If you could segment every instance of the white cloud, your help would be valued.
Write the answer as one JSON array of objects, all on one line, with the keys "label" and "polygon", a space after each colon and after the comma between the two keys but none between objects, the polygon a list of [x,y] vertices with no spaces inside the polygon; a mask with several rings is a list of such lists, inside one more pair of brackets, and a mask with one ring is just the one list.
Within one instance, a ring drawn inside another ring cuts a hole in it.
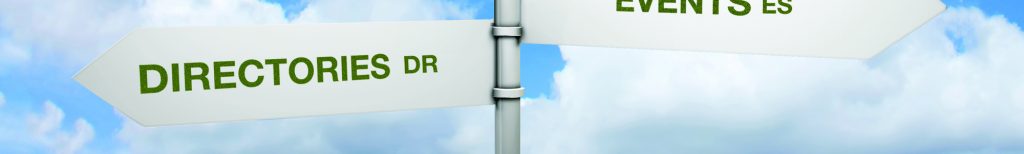
[{"label": "white cloud", "polygon": [[42,119],[33,120],[29,119],[30,126],[34,128],[36,140],[41,142],[55,152],[64,154],[69,153],[77,153],[88,143],[93,139],[94,135],[93,129],[90,123],[81,118],[75,119],[74,128],[68,132],[66,130],[62,130],[62,120],[64,117],[63,111],[51,102],[47,102],[46,101]]},{"label": "white cloud", "polygon": [[23,47],[15,44],[8,39],[0,39],[0,72],[6,72],[2,69],[12,66],[21,64],[29,60],[32,55]]},{"label": "white cloud", "polygon": [[[60,107],[49,101],[44,101],[39,111],[32,109],[24,110],[19,106],[14,106],[0,109],[0,124],[0,137],[0,149],[6,152],[21,153],[39,153],[39,152],[64,154],[69,153],[85,153],[87,150],[86,145],[93,141],[95,133],[92,126],[87,120],[80,118],[74,119],[73,124],[65,124],[66,115]],[[0,93],[0,101],[5,101],[2,93]]]},{"label": "white cloud", "polygon": [[445,0],[386,0],[376,1],[354,0],[312,0],[306,9],[294,21],[299,23],[310,22],[343,22],[366,21],[388,21],[411,20],[432,20],[455,19],[471,19],[475,15],[477,8]]},{"label": "white cloud", "polygon": [[195,26],[218,25],[240,25],[263,24],[279,24],[287,22],[284,16],[284,11],[277,5],[264,2],[257,0],[222,0],[218,1],[196,0],[151,0],[142,5],[137,13],[142,15],[142,23],[147,26]]},{"label": "white cloud", "polygon": [[76,151],[81,151],[81,149],[84,149],[85,145],[92,141],[94,137],[94,131],[90,123],[80,118],[76,120],[74,126],[74,135],[69,138],[67,142],[57,149],[60,150],[58,153],[76,153]]},{"label": "white cloud", "polygon": [[[563,56],[567,62],[564,69],[556,74],[556,98],[529,100],[530,104],[524,108],[524,153],[835,153],[1023,152],[1024,147],[1024,101],[1024,81],[1024,61],[1024,35],[1016,25],[999,16],[989,18],[977,9],[954,8],[943,14],[879,56],[867,61],[710,53],[599,48],[562,46]],[[951,37],[963,39],[964,53],[958,53]]]},{"label": "white cloud", "polygon": [[19,64],[29,60],[42,61],[42,64],[59,66],[73,73],[111,46],[124,35],[137,27],[189,26],[212,25],[273,24],[285,23],[283,12],[278,6],[257,0],[210,1],[204,0],[109,0],[87,1],[37,0],[30,1],[16,0],[0,0],[0,32],[6,32],[6,36],[0,36],[0,60],[11,60]]},{"label": "white cloud", "polygon": [[61,122],[63,121],[64,115],[63,111],[57,107],[51,102],[47,101],[48,102],[44,102],[43,114],[38,117],[32,117],[29,121],[30,125],[33,126],[33,135],[41,136],[46,134],[52,132],[61,126]]},{"label": "white cloud", "polygon": [[470,110],[464,110],[461,112],[453,113],[453,119],[445,119],[453,121],[456,125],[452,128],[448,129],[454,129],[454,134],[451,135],[439,141],[447,153],[464,153],[471,154],[494,153],[495,149],[494,138],[494,133],[495,129],[494,124],[494,110],[493,106],[485,106]]},{"label": "white cloud", "polygon": [[129,27],[135,26],[125,20],[137,18],[126,12],[134,11],[130,7],[142,1],[106,0],[88,1],[35,0],[31,1],[13,0],[0,0],[0,29],[10,36],[0,36],[2,38],[6,37],[13,44],[13,48],[24,50],[16,55],[28,55],[35,60],[46,59],[53,59],[48,62],[59,66],[81,64],[110,44],[119,39],[121,34],[126,33]]},{"label": "white cloud", "polygon": [[453,150],[465,150],[463,149],[442,149],[448,144],[440,139],[454,134],[452,118],[474,116],[461,113],[477,113],[491,111],[489,106],[436,110],[372,113],[296,119],[231,122],[226,123],[155,127],[142,127],[132,122],[125,122],[118,136],[128,147],[124,149],[124,153],[382,153],[449,153]]}]

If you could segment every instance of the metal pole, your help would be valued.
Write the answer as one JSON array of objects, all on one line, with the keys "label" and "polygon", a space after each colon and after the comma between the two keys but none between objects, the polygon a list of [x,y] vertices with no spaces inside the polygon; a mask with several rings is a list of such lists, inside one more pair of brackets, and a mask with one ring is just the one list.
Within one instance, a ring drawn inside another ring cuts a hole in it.
[{"label": "metal pole", "polygon": [[[501,154],[520,154],[520,97],[514,98],[497,98],[495,117],[496,122],[495,126],[496,132],[496,153]],[[497,89],[520,89],[520,50],[519,41],[517,36],[497,36]],[[521,19],[520,16],[520,0],[495,0],[495,27],[519,27]]]}]

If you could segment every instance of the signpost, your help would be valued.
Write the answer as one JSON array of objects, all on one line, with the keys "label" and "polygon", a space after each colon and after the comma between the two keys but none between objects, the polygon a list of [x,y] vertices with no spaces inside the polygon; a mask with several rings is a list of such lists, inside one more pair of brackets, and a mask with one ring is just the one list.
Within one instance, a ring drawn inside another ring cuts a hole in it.
[{"label": "signpost", "polygon": [[[498,64],[497,88],[495,88],[495,96],[497,100],[495,116],[495,153],[506,154],[518,154],[520,150],[520,99],[523,90],[520,86],[520,46],[519,38],[522,34],[522,29],[520,25],[521,18],[520,13],[520,0],[495,0],[495,24],[494,33],[497,38]],[[519,95],[514,95],[501,94],[502,92],[507,93],[514,93]]]},{"label": "signpost", "polygon": [[282,118],[336,114],[495,104],[496,153],[519,154],[520,97],[523,93],[519,78],[519,41],[531,43],[653,49],[709,51],[758,54],[842,58],[870,58],[943,10],[944,6],[937,0],[613,0],[495,0],[495,23],[485,20],[264,26],[142,29],[132,33],[79,73],[75,78],[100,97],[142,125],[149,126],[241,120]]},{"label": "signpost", "polygon": [[130,118],[146,126],[241,120],[281,118],[336,114],[495,104],[491,93],[495,80],[495,45],[490,20],[442,21],[264,26],[140,29],[130,34],[79,73],[75,79]]},{"label": "signpost", "polygon": [[653,49],[704,51],[795,56],[865,59],[877,54],[945,9],[944,5],[938,0],[606,0],[602,1],[584,0],[523,0],[523,22],[524,32],[523,41],[527,43]]}]

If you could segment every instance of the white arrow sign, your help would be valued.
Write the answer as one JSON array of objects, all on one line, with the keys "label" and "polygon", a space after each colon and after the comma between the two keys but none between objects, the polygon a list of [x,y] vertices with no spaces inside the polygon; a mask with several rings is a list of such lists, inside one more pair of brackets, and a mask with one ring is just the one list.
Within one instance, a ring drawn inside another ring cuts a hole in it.
[{"label": "white arrow sign", "polygon": [[844,58],[868,58],[880,52],[945,9],[944,5],[938,0],[600,0],[523,0],[522,25],[524,29],[523,41],[530,43],[655,49],[709,51],[778,55]]},{"label": "white arrow sign", "polygon": [[447,21],[341,24],[187,28],[163,28],[141,29],[133,32],[79,73],[75,78],[86,87],[129,117],[146,126],[238,120],[278,118],[349,113],[494,104],[491,93],[495,83],[495,46],[491,31],[491,20],[474,21]]}]

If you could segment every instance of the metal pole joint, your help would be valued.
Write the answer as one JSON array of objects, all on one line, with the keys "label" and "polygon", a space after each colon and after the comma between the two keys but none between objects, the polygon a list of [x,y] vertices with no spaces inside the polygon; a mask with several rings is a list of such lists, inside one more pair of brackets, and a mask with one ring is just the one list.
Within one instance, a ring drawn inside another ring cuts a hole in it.
[{"label": "metal pole joint", "polygon": [[510,27],[494,26],[493,29],[492,34],[497,37],[518,37],[522,36],[522,27]]},{"label": "metal pole joint", "polygon": [[492,94],[494,98],[504,98],[508,99],[521,98],[524,94],[524,88],[494,88]]}]

